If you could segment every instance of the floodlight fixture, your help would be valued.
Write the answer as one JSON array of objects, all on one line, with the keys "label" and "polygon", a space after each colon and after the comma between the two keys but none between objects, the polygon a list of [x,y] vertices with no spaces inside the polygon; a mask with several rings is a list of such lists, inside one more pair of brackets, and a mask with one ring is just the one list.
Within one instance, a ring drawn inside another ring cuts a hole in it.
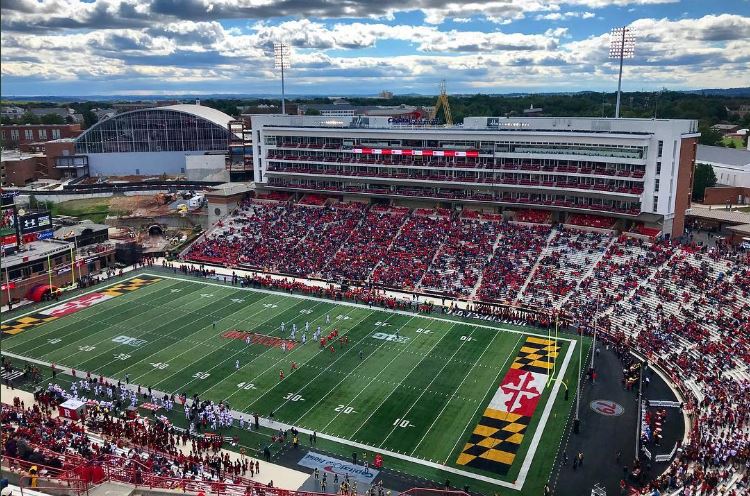
[{"label": "floodlight fixture", "polygon": [[291,68],[291,50],[288,44],[280,41],[274,43],[274,66],[276,69],[280,69],[281,73],[282,92],[281,99],[281,113],[286,115],[285,108],[285,77],[284,70]]},{"label": "floodlight fixture", "polygon": [[635,43],[636,33],[634,28],[625,26],[612,29],[610,35],[609,59],[619,59],[619,70],[616,109],[615,114],[615,118],[619,118],[620,114],[621,96],[621,88],[623,68],[623,62],[625,58],[630,59],[635,57]]}]

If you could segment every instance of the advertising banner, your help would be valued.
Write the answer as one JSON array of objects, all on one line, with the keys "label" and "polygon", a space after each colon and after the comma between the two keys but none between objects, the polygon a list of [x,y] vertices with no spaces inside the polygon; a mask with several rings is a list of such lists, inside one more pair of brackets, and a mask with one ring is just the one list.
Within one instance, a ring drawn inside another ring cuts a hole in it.
[{"label": "advertising banner", "polygon": [[338,474],[341,480],[347,473],[351,479],[353,479],[359,482],[371,484],[380,471],[368,467],[366,470],[364,466],[357,465],[328,456],[312,452],[308,452],[298,463],[299,465],[313,469],[317,468],[322,471],[331,474]]}]

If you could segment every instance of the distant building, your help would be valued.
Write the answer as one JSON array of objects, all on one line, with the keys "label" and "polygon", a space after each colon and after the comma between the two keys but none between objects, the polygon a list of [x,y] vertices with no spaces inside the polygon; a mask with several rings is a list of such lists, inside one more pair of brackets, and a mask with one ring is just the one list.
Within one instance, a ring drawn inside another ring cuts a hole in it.
[{"label": "distant building", "polygon": [[0,186],[4,187],[11,186],[23,186],[37,178],[37,169],[45,158],[44,154],[38,153],[27,153],[16,150],[10,151],[3,151],[0,160]]},{"label": "distant building", "polygon": [[115,109],[111,108],[104,108],[102,109],[96,108],[91,110],[96,116],[98,121],[113,117],[117,113]]},{"label": "distant building", "polygon": [[710,127],[712,130],[720,132],[722,135],[726,135],[736,133],[740,129],[740,125],[728,124],[716,124]]},{"label": "distant building", "polygon": [[40,118],[47,115],[57,115],[67,123],[71,122],[80,124],[83,123],[83,115],[75,112],[72,108],[46,107],[48,108],[30,108],[29,112],[35,116]]},{"label": "distant building", "polygon": [[[213,169],[223,169],[225,165],[224,155],[215,152],[227,152],[230,135],[228,127],[232,117],[208,106],[181,104],[128,111],[99,122],[77,137],[75,143],[75,152],[68,161],[86,158],[84,167],[90,168],[90,176],[125,176],[182,175],[186,174],[186,157],[190,155],[211,155]],[[72,168],[79,169],[76,164],[59,164],[70,173]]]},{"label": "distant building", "polygon": [[744,116],[750,113],[750,105],[744,104],[746,105],[741,105],[735,110],[730,109],[726,109],[731,113],[735,114],[740,118],[744,118]]},{"label": "distant building", "polygon": [[[2,165],[0,172],[2,186],[23,186],[31,182],[41,179],[61,179],[65,177],[77,177],[88,173],[88,164],[87,157],[74,157],[74,141],[71,137],[42,143],[35,143],[29,146],[24,150],[6,150],[2,152]],[[81,173],[68,173],[72,170]],[[68,168],[63,167],[67,164]]]},{"label": "distant building", "polygon": [[313,111],[319,113],[319,115],[329,117],[349,117],[362,114],[357,114],[357,107],[344,100],[335,100],[334,103],[326,104],[303,104],[298,106],[298,115],[307,115],[309,111]]},{"label": "distant building", "polygon": [[383,90],[378,94],[378,98],[385,99],[391,99],[393,98],[393,94],[391,91]]},{"label": "distant building", "polygon": [[16,106],[3,106],[0,112],[0,116],[4,118],[16,119],[22,116],[26,112],[23,108]]},{"label": "distant building", "polygon": [[544,115],[543,110],[542,108],[535,108],[532,103],[528,109],[524,109],[523,112],[524,116],[529,117],[540,117]]},{"label": "distant building", "polygon": [[[249,125],[252,115],[257,115],[280,114],[281,110],[279,106],[271,104],[258,104],[260,105],[238,106],[237,111],[241,119],[244,119]],[[285,104],[286,115],[297,115],[299,111],[298,104],[287,102]]]},{"label": "distant building", "polygon": [[750,151],[737,149],[713,146],[699,145],[697,148],[696,163],[702,163],[711,165],[717,178],[717,185],[728,186],[733,186],[750,188]]},{"label": "distant building", "polygon": [[330,117],[376,116],[381,117],[389,117],[416,120],[424,119],[428,118],[433,108],[429,107],[413,106],[404,104],[396,106],[355,106],[344,100],[337,100],[330,104],[314,104],[300,105],[298,115],[307,115],[310,110],[317,111],[321,116]]},{"label": "distant building", "polygon": [[80,135],[82,132],[80,124],[16,124],[2,125],[0,128],[0,136],[3,148],[19,148],[28,151],[28,147],[35,143],[43,143],[50,140],[54,140],[64,138],[74,138]]}]

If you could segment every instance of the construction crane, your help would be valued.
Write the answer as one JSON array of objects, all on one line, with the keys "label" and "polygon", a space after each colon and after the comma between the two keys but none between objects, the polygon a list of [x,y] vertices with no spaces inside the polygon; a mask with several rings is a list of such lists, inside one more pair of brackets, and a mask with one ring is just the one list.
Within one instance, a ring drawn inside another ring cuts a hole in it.
[{"label": "construction crane", "polygon": [[446,125],[450,126],[453,125],[449,101],[448,100],[446,85],[446,81],[442,79],[440,87],[440,93],[434,109],[431,114],[431,120],[436,119],[438,113],[441,107],[443,108],[445,119]]}]

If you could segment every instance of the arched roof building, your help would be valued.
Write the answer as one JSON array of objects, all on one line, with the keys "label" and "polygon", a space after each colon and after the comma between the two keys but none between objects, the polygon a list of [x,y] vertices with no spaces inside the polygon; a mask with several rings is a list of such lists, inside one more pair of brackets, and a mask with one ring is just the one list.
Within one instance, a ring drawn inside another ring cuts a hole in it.
[{"label": "arched roof building", "polygon": [[185,174],[187,155],[204,155],[213,151],[213,162],[219,163],[218,153],[227,151],[229,136],[228,124],[232,117],[218,110],[200,105],[181,104],[129,111],[99,122],[87,130],[76,139],[75,147],[76,155],[87,155],[91,175],[128,175]]}]

